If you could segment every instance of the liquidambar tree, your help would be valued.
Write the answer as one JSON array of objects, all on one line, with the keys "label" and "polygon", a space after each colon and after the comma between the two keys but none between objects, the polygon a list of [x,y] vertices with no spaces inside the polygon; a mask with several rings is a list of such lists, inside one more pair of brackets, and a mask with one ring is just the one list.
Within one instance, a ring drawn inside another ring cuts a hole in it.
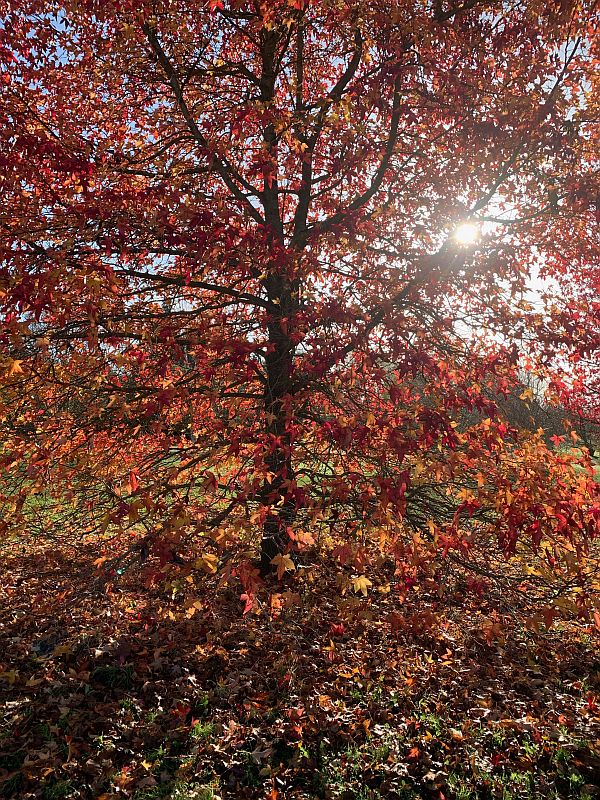
[{"label": "liquidambar tree", "polygon": [[547,448],[541,433],[522,432],[501,417],[496,400],[511,391],[524,367],[548,384],[549,370],[561,368],[568,389],[570,355],[597,347],[597,304],[587,289],[597,278],[598,164],[595,160],[599,37],[593,3],[358,0],[186,1],[16,0],[6,3],[0,28],[2,175],[1,227],[3,495],[6,529],[39,528],[44,537],[133,534],[136,552],[186,560],[191,552],[207,570],[239,575],[248,588],[259,575],[251,560],[261,551],[263,568],[294,569],[294,553],[312,547],[344,564],[341,587],[367,592],[370,571],[392,554],[399,583],[410,585],[447,554],[469,563],[496,543],[508,554],[530,542],[554,566],[566,548],[568,565],[599,524],[591,466],[574,471],[569,447]]}]

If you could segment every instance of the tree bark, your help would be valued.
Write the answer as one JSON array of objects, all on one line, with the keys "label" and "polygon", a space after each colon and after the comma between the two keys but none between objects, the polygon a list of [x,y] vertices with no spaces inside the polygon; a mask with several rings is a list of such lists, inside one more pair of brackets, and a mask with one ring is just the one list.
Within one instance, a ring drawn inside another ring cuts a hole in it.
[{"label": "tree bark", "polygon": [[[265,431],[267,435],[269,451],[265,460],[271,476],[264,481],[261,491],[261,500],[267,508],[261,545],[261,570],[265,573],[272,569],[272,560],[279,553],[284,552],[288,544],[287,528],[294,522],[296,514],[296,498],[289,490],[289,481],[293,480],[292,437],[289,423],[292,412],[293,365],[295,347],[289,331],[297,304],[297,288],[288,276],[287,265],[277,258],[268,266],[263,284],[273,310],[268,326],[268,349],[265,366],[267,382],[264,401]],[[284,246],[284,230],[279,202],[279,187],[277,173],[277,134],[273,124],[267,124],[263,132],[264,144],[274,167],[264,174],[261,198],[268,235],[273,252]],[[261,101],[266,104],[274,102],[277,73],[277,49],[286,30],[266,30],[261,31],[261,52],[262,68],[260,80]]]},{"label": "tree bark", "polygon": [[292,455],[292,436],[289,425],[293,399],[292,382],[294,347],[282,324],[281,318],[275,318],[269,326],[269,339],[270,349],[266,359],[267,386],[265,391],[264,412],[270,449],[266,462],[272,477],[264,482],[262,489],[263,501],[268,507],[268,512],[264,525],[261,546],[261,571],[266,572],[272,569],[271,562],[276,555],[285,551],[289,541],[287,530],[296,518],[296,499],[289,491],[289,481],[293,480],[294,474]]}]

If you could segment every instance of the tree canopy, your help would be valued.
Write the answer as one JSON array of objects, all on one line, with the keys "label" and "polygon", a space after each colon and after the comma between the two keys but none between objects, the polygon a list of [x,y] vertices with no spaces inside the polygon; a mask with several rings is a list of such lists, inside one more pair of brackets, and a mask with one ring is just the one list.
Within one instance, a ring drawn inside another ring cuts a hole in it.
[{"label": "tree canopy", "polygon": [[598,25],[593,2],[478,2],[247,0],[70,0],[11,0],[0,25],[0,127],[2,178],[0,295],[3,315],[1,408],[4,530],[36,529],[46,536],[99,538],[109,558],[115,536],[126,536],[130,553],[195,561],[202,569],[241,578],[249,608],[259,576],[256,556],[283,576],[308,550],[341,562],[340,589],[367,594],[371,572],[391,560],[401,587],[439,578],[440,560],[452,556],[480,577],[492,549],[511,556],[520,548],[536,550],[547,568],[583,581],[583,553],[599,524],[598,489],[589,455],[567,429],[551,443],[509,420],[502,405],[527,370],[566,406],[583,385],[575,371],[598,351]]}]

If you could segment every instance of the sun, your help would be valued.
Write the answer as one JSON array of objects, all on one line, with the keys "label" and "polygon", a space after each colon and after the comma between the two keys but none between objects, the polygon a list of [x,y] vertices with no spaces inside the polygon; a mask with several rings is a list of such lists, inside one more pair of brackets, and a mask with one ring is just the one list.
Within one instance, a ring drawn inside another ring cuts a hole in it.
[{"label": "sun", "polygon": [[466,222],[459,225],[455,230],[453,234],[454,239],[460,246],[467,246],[475,244],[481,234],[479,228],[475,223]]}]

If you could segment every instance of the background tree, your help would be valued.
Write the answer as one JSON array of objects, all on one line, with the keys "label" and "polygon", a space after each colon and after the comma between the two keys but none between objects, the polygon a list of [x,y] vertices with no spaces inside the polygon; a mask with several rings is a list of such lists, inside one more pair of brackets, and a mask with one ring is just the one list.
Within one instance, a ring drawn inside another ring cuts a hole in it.
[{"label": "background tree", "polygon": [[563,402],[567,418],[584,446],[592,457],[600,447],[600,392],[599,381],[600,369],[596,352],[588,357],[583,356],[576,363],[567,381],[557,379],[558,397],[564,398]]},{"label": "background tree", "polygon": [[[559,542],[591,534],[599,521],[591,470],[575,473],[570,455],[552,453],[538,436],[508,425],[493,397],[511,392],[524,354],[538,375],[582,332],[559,295],[541,309],[531,303],[532,277],[542,264],[546,276],[566,278],[574,293],[595,258],[597,179],[593,148],[598,41],[592,4],[363,2],[83,2],[28,1],[8,4],[0,34],[2,66],[2,190],[3,418],[6,525],[105,535],[132,531],[143,555],[152,547],[165,561],[191,542],[210,572],[222,556],[250,587],[257,574],[243,554],[261,542],[262,567],[293,568],[288,552],[318,543],[360,575],[376,550],[393,554],[402,577],[411,582],[435,554],[470,551],[475,542],[497,541],[510,554],[522,533],[556,562]],[[478,409],[477,419],[464,423],[464,410]]]}]

